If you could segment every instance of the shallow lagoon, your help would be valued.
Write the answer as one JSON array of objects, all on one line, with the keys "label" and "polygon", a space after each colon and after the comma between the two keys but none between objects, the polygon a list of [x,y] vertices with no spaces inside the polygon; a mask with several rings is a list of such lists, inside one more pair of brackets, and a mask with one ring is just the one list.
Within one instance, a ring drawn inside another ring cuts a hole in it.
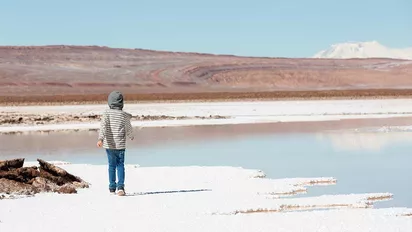
[{"label": "shallow lagoon", "polygon": [[[265,172],[269,178],[308,177],[334,177],[338,180],[337,185],[309,188],[308,193],[301,196],[312,196],[326,194],[337,194],[387,192],[394,193],[394,199],[386,202],[377,203],[375,207],[412,207],[412,201],[409,184],[412,177],[411,169],[412,157],[412,137],[410,133],[402,132],[376,133],[325,132],[301,133],[274,133],[226,134],[222,137],[217,131],[197,136],[190,134],[185,134],[185,130],[174,128],[144,130],[130,145],[127,154],[126,162],[147,166],[187,166],[191,165],[206,166],[240,166],[246,168],[259,169]],[[75,133],[62,133],[19,135],[0,135],[1,146],[0,151],[1,159],[24,157],[30,162],[38,158],[50,160],[61,160],[77,163],[105,164],[106,158],[104,151],[95,147],[96,132],[79,132]],[[156,136],[166,131],[169,136]],[[219,127],[219,132],[226,129]],[[225,127],[229,130],[234,127]]]}]

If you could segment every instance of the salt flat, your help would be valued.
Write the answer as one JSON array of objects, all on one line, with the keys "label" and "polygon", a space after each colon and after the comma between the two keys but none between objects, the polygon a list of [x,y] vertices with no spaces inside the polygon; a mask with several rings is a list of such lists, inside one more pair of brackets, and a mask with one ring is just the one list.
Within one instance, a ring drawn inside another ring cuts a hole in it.
[{"label": "salt flat", "polygon": [[[245,102],[169,103],[153,103],[131,104],[126,104],[124,110],[135,116],[138,115],[188,117],[190,119],[178,120],[156,120],[142,121],[136,120],[131,123],[135,127],[158,127],[177,126],[210,125],[283,122],[310,121],[319,121],[362,118],[382,118],[412,116],[412,99],[386,99],[384,100],[327,100],[305,101],[267,101]],[[44,115],[99,115],[109,106],[105,105],[69,105],[65,106],[34,106],[0,107],[0,114],[12,114],[23,115],[27,114]],[[94,121],[78,123],[68,121],[64,123],[54,124],[28,125],[16,124],[6,124],[0,126],[0,133],[34,131],[67,130],[86,130],[97,129],[99,125],[98,121]],[[213,118],[207,119],[198,119],[189,117],[210,117],[211,116],[224,116],[228,118],[217,119]]]},{"label": "salt flat", "polygon": [[[198,116],[219,115],[253,116],[274,115],[278,116],[285,115],[312,115],[355,114],[408,113],[412,114],[411,106],[412,104],[412,99],[407,98],[405,99],[388,99],[346,100],[318,100],[262,101],[243,101],[221,102],[201,102],[179,103],[150,103],[128,104],[126,99],[124,110],[134,114],[157,115],[165,114],[175,116]],[[108,106],[104,104],[93,104],[89,105],[86,104],[82,105],[64,105],[42,106],[0,106],[0,112],[40,113],[61,113],[84,114],[93,114],[100,113]]]},{"label": "salt flat", "polygon": [[[0,231],[132,231],[296,231],[377,231],[412,231],[412,218],[408,217],[412,210],[407,208],[373,209],[373,202],[380,200],[388,200],[393,196],[389,193],[374,193],[339,195],[328,195],[313,197],[294,197],[287,194],[301,194],[310,189],[311,185],[325,185],[336,184],[336,180],[330,177],[267,179],[262,171],[245,169],[238,167],[204,167],[200,166],[180,167],[142,167],[130,164],[126,166],[126,189],[129,195],[124,197],[113,196],[108,193],[106,177],[107,167],[103,165],[70,164],[59,162],[59,166],[91,183],[90,189],[81,189],[76,195],[62,195],[51,193],[43,193],[30,198],[6,199],[0,201]],[[26,166],[33,165],[27,162]],[[319,211],[315,209],[328,209]]]},{"label": "salt flat", "polygon": [[[266,177],[264,171],[225,166],[142,167],[130,164],[126,165],[126,189],[128,196],[122,198],[108,194],[107,165],[73,164],[62,162],[55,162],[59,166],[91,183],[90,189],[80,189],[78,194],[70,195],[61,195],[53,193],[44,193],[31,197],[0,200],[0,231],[14,232],[39,231],[45,232],[54,231],[180,231],[226,231],[247,232],[254,231],[357,232],[361,231],[388,232],[412,232],[412,208],[392,208],[374,209],[374,203],[378,201],[387,201],[397,197],[389,192],[368,192],[356,194],[345,194],[310,196],[305,197],[305,193],[310,192],[312,186],[320,186],[327,189],[329,185],[339,184],[339,180],[329,176],[305,178],[270,179]],[[412,100],[406,99],[390,100],[353,100],[245,102],[149,104],[126,104],[125,110],[135,115],[202,116],[217,115],[231,117],[226,119],[200,119],[137,121],[131,123],[136,127],[154,127],[276,122],[337,120],[348,118],[361,118],[394,117],[412,115]],[[0,113],[5,114],[96,115],[107,109],[107,105],[82,105],[71,106],[0,107]],[[87,129],[98,129],[98,122],[80,123],[65,122],[61,124],[39,125],[0,125],[0,132]],[[26,162],[26,166],[34,165]]]}]

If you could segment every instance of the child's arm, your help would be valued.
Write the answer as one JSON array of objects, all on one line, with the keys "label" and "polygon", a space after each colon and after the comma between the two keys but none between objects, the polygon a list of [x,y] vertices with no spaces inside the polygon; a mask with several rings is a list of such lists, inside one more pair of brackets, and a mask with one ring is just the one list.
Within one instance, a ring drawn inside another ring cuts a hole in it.
[{"label": "child's arm", "polygon": [[131,114],[129,118],[128,119],[127,121],[126,119],[126,133],[129,138],[129,139],[133,140],[134,138],[133,133],[133,129],[131,125]]},{"label": "child's arm", "polygon": [[101,147],[102,145],[102,143],[106,135],[105,136],[106,128],[107,121],[106,119],[106,115],[105,112],[102,116],[100,124],[100,127],[98,137],[98,147]]}]

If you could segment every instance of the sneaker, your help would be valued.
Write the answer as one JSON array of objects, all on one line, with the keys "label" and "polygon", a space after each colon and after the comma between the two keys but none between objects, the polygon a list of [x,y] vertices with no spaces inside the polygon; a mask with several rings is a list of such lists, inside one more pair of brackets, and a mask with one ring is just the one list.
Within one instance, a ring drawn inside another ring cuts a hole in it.
[{"label": "sneaker", "polygon": [[109,190],[111,194],[115,194],[116,192],[116,190],[114,189],[109,189]]},{"label": "sneaker", "polygon": [[125,196],[125,192],[124,189],[119,189],[117,194],[119,195],[117,196]]}]

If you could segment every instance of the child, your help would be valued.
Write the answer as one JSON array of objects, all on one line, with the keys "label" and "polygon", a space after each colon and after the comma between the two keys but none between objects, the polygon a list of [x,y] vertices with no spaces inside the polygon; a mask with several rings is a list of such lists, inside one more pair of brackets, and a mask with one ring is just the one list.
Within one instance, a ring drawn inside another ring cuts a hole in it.
[{"label": "child", "polygon": [[[123,196],[125,195],[124,184],[125,175],[124,164],[124,160],[126,145],[126,139],[127,137],[132,140],[134,139],[130,120],[132,115],[124,111],[123,110],[123,94],[117,91],[112,91],[108,97],[108,104],[110,108],[105,111],[102,116],[98,138],[97,146],[105,148],[107,153],[108,161],[109,187],[109,191],[114,194],[117,187],[118,195]],[[117,175],[118,181],[116,185],[116,168],[117,170]]]}]

